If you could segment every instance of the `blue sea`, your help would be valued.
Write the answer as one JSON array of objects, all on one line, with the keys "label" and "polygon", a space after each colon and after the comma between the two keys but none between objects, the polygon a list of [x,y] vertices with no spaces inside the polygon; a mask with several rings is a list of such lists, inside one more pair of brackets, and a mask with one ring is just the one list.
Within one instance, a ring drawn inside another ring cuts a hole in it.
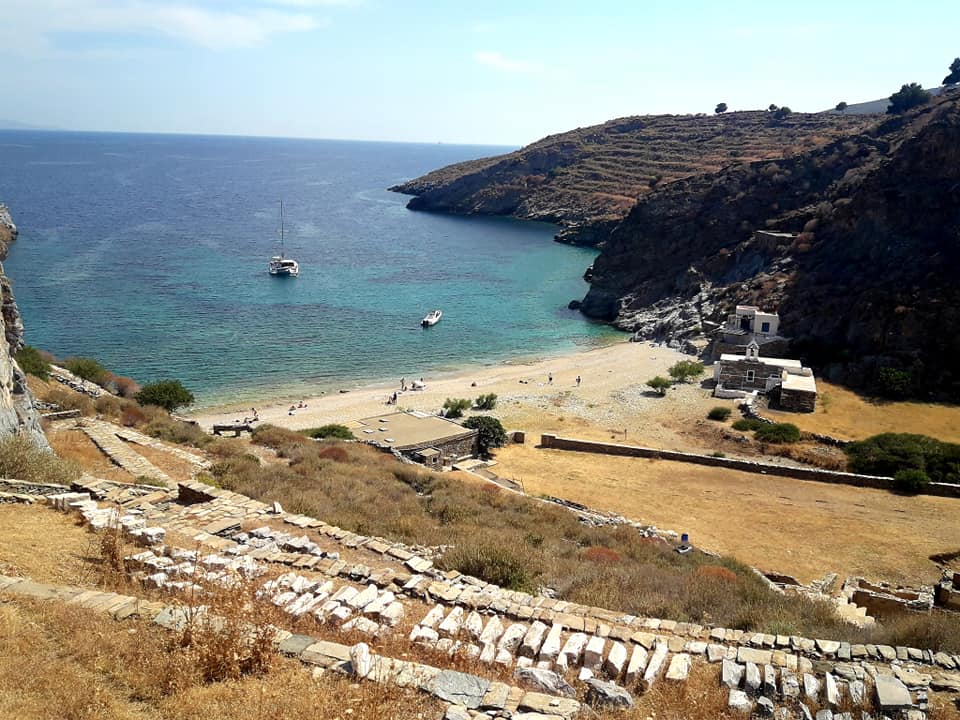
[{"label": "blue sea", "polygon": [[[616,333],[565,307],[587,291],[581,276],[596,252],[553,243],[554,226],[499,218],[466,218],[407,211],[407,197],[386,191],[386,187],[451,163],[510,150],[497,147],[204,136],[0,131],[0,201],[8,205],[21,234],[5,262],[26,327],[27,342],[60,356],[93,356],[116,373],[144,382],[169,377],[183,380],[203,407],[275,396],[290,397],[398,378],[426,376],[469,366],[561,353],[610,341]],[[287,255],[300,261],[299,278],[269,277],[266,262],[279,250],[279,200],[285,203]],[[418,321],[432,308],[442,308],[443,320],[433,328],[421,329]]]}]

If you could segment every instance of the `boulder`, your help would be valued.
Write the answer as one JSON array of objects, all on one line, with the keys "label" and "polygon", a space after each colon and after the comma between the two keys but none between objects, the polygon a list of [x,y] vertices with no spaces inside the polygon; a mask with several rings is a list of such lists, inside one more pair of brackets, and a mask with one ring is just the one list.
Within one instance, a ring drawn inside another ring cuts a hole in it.
[{"label": "boulder", "polygon": [[594,678],[586,679],[587,690],[586,699],[588,704],[600,708],[631,708],[634,704],[632,696],[623,688],[612,682],[608,682]]},{"label": "boulder", "polygon": [[545,693],[570,697],[575,697],[576,691],[563,677],[552,671],[533,667],[525,668],[517,667],[514,672],[514,676],[517,680],[538,690]]}]

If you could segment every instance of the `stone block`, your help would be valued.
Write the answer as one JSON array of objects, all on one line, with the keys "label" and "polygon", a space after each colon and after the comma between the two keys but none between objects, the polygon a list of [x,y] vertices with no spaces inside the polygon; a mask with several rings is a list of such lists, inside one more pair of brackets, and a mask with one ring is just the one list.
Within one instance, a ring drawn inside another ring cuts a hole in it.
[{"label": "stone block", "polygon": [[603,670],[611,679],[615,680],[619,678],[627,661],[628,653],[626,646],[622,643],[618,641],[614,641],[611,645],[603,665]]},{"label": "stone block", "polygon": [[721,683],[731,689],[738,689],[743,678],[745,667],[734,661],[724,659],[721,664]]},{"label": "stone block", "polygon": [[688,675],[691,667],[691,658],[689,654],[681,653],[673,656],[671,660],[665,676],[667,680],[678,681],[685,681]]}]

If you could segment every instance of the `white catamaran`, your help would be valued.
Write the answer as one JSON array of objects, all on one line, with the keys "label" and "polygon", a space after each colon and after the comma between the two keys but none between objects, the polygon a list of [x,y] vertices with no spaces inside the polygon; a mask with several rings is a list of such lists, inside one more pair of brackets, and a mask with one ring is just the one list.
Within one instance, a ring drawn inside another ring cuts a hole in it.
[{"label": "white catamaran", "polygon": [[283,202],[280,200],[280,216],[281,220],[280,229],[280,237],[281,251],[279,255],[271,257],[269,264],[269,274],[274,276],[291,277],[296,277],[299,273],[299,265],[297,261],[293,259],[286,258],[284,254],[284,221]]}]

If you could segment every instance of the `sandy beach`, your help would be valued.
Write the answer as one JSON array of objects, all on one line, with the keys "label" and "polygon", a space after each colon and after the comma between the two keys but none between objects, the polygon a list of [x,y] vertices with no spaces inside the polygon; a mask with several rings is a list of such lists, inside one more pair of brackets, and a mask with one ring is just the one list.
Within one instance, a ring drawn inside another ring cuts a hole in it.
[{"label": "sandy beach", "polygon": [[[411,390],[410,383],[421,378],[406,378],[407,392],[400,391],[400,376],[392,385],[380,384],[302,399],[306,407],[290,411],[290,400],[256,405],[260,421],[294,429],[312,428],[328,423],[345,423],[395,410],[388,402],[395,390],[398,394],[396,409],[438,412],[446,398],[476,398],[479,394],[496,393],[499,401],[494,412],[507,427],[535,432],[576,428],[578,436],[606,437],[613,431],[626,431],[630,440],[660,441],[661,446],[677,446],[670,428],[663,426],[661,414],[677,415],[680,405],[710,406],[711,401],[696,383],[673,389],[668,403],[645,387],[646,380],[658,374],[663,376],[673,363],[688,357],[668,348],[627,341],[543,360],[474,368],[436,378],[425,376],[423,390]],[[252,409],[233,406],[198,412],[190,416],[206,428],[252,415]]]}]

